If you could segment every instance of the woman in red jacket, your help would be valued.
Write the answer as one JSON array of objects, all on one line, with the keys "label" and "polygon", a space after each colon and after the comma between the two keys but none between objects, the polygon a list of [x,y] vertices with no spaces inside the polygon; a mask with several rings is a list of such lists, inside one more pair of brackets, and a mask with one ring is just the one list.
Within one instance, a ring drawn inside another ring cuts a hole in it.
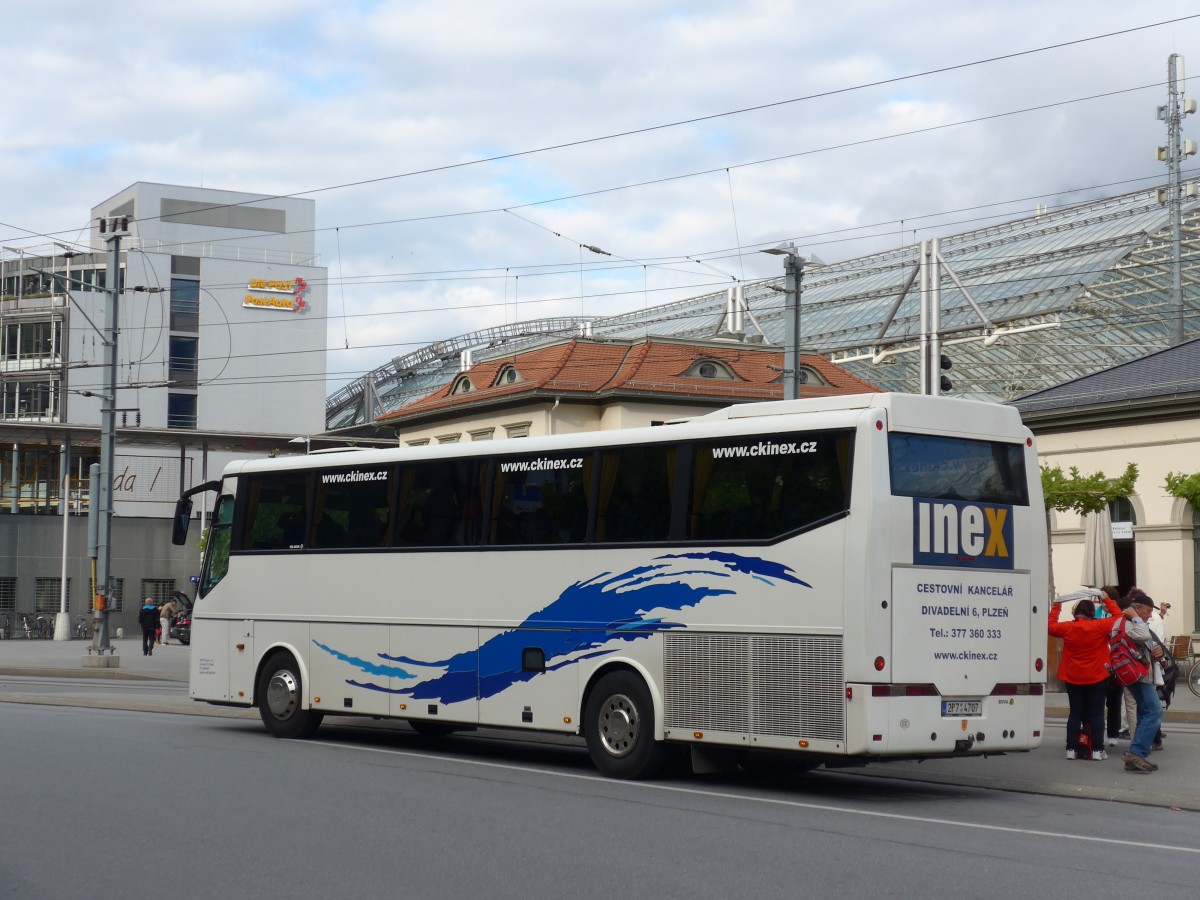
[{"label": "woman in red jacket", "polygon": [[[1109,638],[1112,622],[1106,619],[1094,619],[1095,605],[1091,599],[1082,599],[1075,605],[1072,621],[1060,622],[1060,600],[1050,605],[1048,629],[1050,635],[1062,638],[1063,644],[1057,675],[1066,685],[1069,703],[1066,759],[1076,759],[1080,733],[1084,722],[1089,723],[1092,737],[1091,759],[1102,760],[1108,758],[1104,746],[1104,706],[1109,678]],[[1123,615],[1120,609],[1107,595],[1100,594],[1106,609],[1115,616]]]}]

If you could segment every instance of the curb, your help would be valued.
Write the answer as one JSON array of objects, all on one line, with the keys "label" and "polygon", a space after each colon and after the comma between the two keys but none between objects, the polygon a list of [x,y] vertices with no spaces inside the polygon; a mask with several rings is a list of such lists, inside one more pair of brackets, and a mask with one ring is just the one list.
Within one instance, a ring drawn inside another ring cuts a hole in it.
[{"label": "curb", "polygon": [[186,679],[181,680],[159,675],[150,675],[131,672],[117,668],[69,668],[0,666],[0,676],[19,677],[45,677],[75,679],[97,679],[186,683]]},{"label": "curb", "polygon": [[1017,793],[1109,801],[1172,810],[1200,811],[1200,801],[1171,795],[1156,794],[1147,790],[1147,782],[1131,773],[1134,785],[1129,788],[1099,787],[1057,782],[1038,783],[1011,778],[962,774],[949,775],[943,772],[935,775],[900,768],[894,763],[868,766],[866,771],[859,773],[841,770],[838,774],[854,777],[870,777],[884,779],[906,780],[924,783],[991,789]]},{"label": "curb", "polygon": [[[1179,723],[1200,724],[1200,712],[1180,710],[1165,710],[1163,716],[1163,724],[1172,722]],[[1066,719],[1069,714],[1069,708],[1065,706],[1054,706],[1046,705],[1045,710],[1045,717]]]}]

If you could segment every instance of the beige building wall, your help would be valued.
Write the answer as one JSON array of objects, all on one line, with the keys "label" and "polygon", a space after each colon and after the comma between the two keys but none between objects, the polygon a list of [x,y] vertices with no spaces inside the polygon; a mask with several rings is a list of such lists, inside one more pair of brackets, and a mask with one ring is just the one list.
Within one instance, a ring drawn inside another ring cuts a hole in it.
[{"label": "beige building wall", "polygon": [[[1173,605],[1165,624],[1168,636],[1196,632],[1195,551],[1193,513],[1190,505],[1169,495],[1163,486],[1168,472],[1187,474],[1200,470],[1200,420],[1185,420],[1040,435],[1036,438],[1039,457],[1046,466],[1077,467],[1084,476],[1099,471],[1112,478],[1121,474],[1130,462],[1137,464],[1140,473],[1131,499],[1135,520],[1133,528],[1137,585],[1159,602],[1168,601]],[[1054,588],[1060,594],[1078,589],[1082,572],[1084,532],[1082,518],[1074,513],[1051,513]]]},{"label": "beige building wall", "polygon": [[648,426],[654,423],[697,416],[723,408],[726,404],[715,402],[711,406],[623,401],[604,404],[574,402],[548,399],[506,408],[495,413],[477,409],[470,413],[407,426],[394,427],[401,445],[435,444],[441,442],[481,440],[601,431]]}]

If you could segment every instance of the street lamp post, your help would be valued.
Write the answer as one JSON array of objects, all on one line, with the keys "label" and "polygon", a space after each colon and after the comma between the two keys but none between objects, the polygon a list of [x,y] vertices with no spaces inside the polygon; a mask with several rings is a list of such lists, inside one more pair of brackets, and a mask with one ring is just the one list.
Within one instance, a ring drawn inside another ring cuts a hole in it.
[{"label": "street lamp post", "polygon": [[805,260],[797,251],[793,243],[789,242],[761,251],[768,254],[784,256],[785,286],[785,326],[784,399],[798,399],[800,395],[801,373],[801,298],[802,282]]}]

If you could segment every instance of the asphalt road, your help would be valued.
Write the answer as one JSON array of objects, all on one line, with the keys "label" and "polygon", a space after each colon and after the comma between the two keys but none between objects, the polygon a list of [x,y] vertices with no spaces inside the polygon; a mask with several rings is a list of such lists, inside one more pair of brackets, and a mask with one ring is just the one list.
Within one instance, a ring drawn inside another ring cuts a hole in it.
[{"label": "asphalt road", "polygon": [[583,897],[925,897],[942,894],[1005,898],[1062,889],[1080,896],[1193,896],[1200,859],[1200,816],[1092,801],[823,773],[763,784],[746,779],[685,778],[642,784],[601,779],[574,747],[467,736],[431,744],[406,731],[333,727],[311,741],[278,741],[249,721],[76,707],[6,704],[0,707],[0,757],[12,763],[5,806],[9,813],[0,878],[7,896],[27,898],[118,897],[528,897],[573,895]]}]

